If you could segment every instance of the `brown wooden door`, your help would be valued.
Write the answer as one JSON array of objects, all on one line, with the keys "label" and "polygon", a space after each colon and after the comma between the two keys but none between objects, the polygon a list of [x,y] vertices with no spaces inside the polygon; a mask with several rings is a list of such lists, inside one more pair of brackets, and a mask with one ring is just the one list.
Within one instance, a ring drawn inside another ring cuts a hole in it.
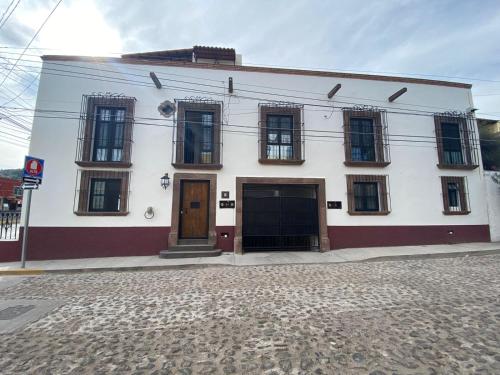
[{"label": "brown wooden door", "polygon": [[208,238],[208,217],[209,195],[209,181],[182,181],[181,196],[180,221],[181,225],[180,232],[180,238]]}]

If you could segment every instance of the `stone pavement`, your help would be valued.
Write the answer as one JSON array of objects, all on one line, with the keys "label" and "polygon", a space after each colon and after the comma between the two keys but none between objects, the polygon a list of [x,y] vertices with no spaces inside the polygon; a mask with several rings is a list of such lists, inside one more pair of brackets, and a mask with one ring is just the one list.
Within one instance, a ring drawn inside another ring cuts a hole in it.
[{"label": "stone pavement", "polygon": [[[92,269],[103,270],[119,269],[123,270],[152,269],[187,266],[224,265],[240,266],[257,265],[327,263],[334,263],[376,260],[389,258],[394,259],[402,259],[420,257],[464,255],[468,253],[500,252],[500,242],[488,243],[468,243],[448,245],[433,245],[361,248],[334,250],[326,252],[296,251],[250,252],[243,255],[236,255],[232,253],[224,253],[220,256],[216,257],[177,259],[162,259],[157,256],[119,257],[111,257],[37,261],[28,261],[26,267],[30,269],[49,271],[92,270]],[[21,262],[0,263],[0,275],[5,271],[19,269]]]},{"label": "stone pavement", "polygon": [[7,300],[57,301],[63,304],[42,318],[11,333],[0,334],[0,373],[5,374],[293,374],[500,374],[500,255],[483,256],[379,262],[230,267],[213,267],[141,272],[104,272],[65,274],[49,274],[23,278],[11,277],[4,285],[0,277],[0,298]]}]

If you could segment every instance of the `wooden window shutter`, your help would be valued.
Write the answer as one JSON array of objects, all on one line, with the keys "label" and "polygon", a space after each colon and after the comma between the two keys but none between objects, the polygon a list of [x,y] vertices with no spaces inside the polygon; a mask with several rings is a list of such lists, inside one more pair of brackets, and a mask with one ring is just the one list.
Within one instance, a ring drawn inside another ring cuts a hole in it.
[{"label": "wooden window shutter", "polygon": [[441,121],[440,117],[435,116],[434,118],[435,126],[435,131],[437,146],[438,154],[438,158],[439,164],[443,164],[444,162],[444,153],[442,133]]},{"label": "wooden window shutter", "polygon": [[300,109],[296,108],[292,111],[293,117],[293,160],[301,160],[302,156],[301,143],[302,143],[301,138],[301,127],[302,121],[301,116]]},{"label": "wooden window shutter", "polygon": [[384,154],[383,133],[381,114],[380,112],[375,112],[373,117],[374,123],[374,141],[376,150],[376,162],[384,162],[385,160]]},{"label": "wooden window shutter", "polygon": [[350,111],[343,111],[344,126],[344,130],[345,158],[346,161],[351,162],[352,160],[352,153],[351,134],[350,119],[352,112]]}]

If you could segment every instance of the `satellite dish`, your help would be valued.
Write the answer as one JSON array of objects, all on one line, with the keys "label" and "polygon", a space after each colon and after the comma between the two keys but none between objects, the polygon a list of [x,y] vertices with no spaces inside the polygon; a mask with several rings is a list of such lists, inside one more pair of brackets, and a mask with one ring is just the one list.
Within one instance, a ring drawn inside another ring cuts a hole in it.
[{"label": "satellite dish", "polygon": [[158,110],[161,115],[167,118],[172,116],[175,111],[175,104],[171,102],[168,100],[167,100],[163,102],[158,106]]}]

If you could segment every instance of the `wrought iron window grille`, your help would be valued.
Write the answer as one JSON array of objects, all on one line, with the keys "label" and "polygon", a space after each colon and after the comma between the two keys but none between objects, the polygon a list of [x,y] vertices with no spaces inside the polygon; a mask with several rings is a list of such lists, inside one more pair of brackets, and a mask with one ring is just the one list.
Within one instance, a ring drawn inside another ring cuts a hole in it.
[{"label": "wrought iron window grille", "polygon": [[106,167],[114,165],[128,167],[131,163],[131,148],[134,122],[135,98],[117,94],[106,93],[100,94],[83,95],[82,99],[79,124],[75,162],[82,166],[101,166]]},{"label": "wrought iron window grille", "polygon": [[345,164],[349,166],[367,166],[382,167],[390,164],[390,153],[388,127],[387,116],[387,111],[371,106],[355,106],[342,108],[343,116],[343,120],[345,156]]},{"label": "wrought iron window grille", "polygon": [[223,126],[222,122],[223,114],[223,102],[214,100],[210,98],[198,97],[187,97],[183,99],[175,99],[175,105],[177,109],[177,115],[174,114],[174,124],[172,136],[173,147],[172,150],[172,163],[175,167],[182,168],[198,168],[219,169],[222,167],[223,145]]},{"label": "wrought iron window grille", "polygon": [[128,214],[128,205],[130,190],[131,172],[127,171],[91,170],[86,170],[78,169],[76,179],[73,210],[75,214],[83,216],[120,216]]},{"label": "wrought iron window grille", "polygon": [[443,206],[443,214],[448,215],[465,215],[470,213],[469,196],[467,177],[445,176],[441,176]]},{"label": "wrought iron window grille", "polygon": [[476,120],[473,114],[461,112],[445,112],[434,114],[435,130],[438,154],[438,167],[444,169],[476,169],[479,165],[479,142],[476,131]]},{"label": "wrought iron window grille", "polygon": [[263,163],[300,164],[304,162],[305,158],[305,148],[304,117],[303,105],[285,102],[264,102],[259,104],[259,161]]},{"label": "wrought iron window grille", "polygon": [[389,175],[346,175],[347,185],[348,211],[349,215],[386,215],[390,213],[391,209],[391,203],[389,185]]}]

